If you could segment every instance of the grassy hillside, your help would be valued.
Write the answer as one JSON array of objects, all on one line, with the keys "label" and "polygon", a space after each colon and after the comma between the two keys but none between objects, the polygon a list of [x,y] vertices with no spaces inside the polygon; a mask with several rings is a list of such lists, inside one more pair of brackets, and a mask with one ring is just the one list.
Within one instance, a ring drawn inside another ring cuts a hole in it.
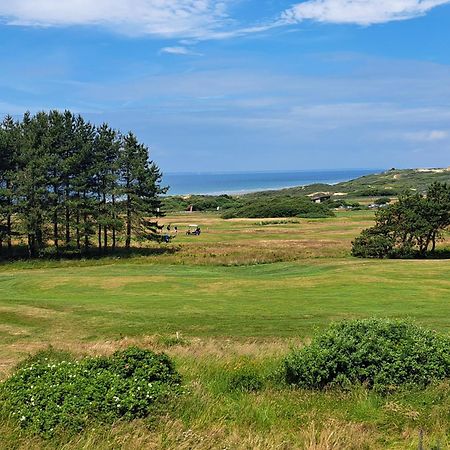
[{"label": "grassy hillside", "polygon": [[196,211],[213,211],[218,209],[225,210],[239,208],[243,203],[248,204],[260,199],[272,198],[293,198],[305,196],[320,192],[335,194],[333,200],[343,199],[360,200],[364,203],[364,198],[376,198],[382,196],[389,196],[394,197],[406,191],[413,190],[424,192],[429,185],[434,182],[443,182],[450,183],[450,169],[406,169],[402,170],[392,169],[385,172],[373,174],[333,185],[325,184],[313,184],[307,186],[251,193],[240,196],[231,196],[227,195],[217,196],[204,196],[200,195],[190,196],[174,196],[168,197],[163,201],[165,210],[169,212],[186,210],[192,205]]},{"label": "grassy hillside", "polygon": [[[165,224],[178,225],[179,233],[171,245],[150,247],[139,256],[95,260],[15,262],[0,264],[0,378],[6,377],[20,360],[49,345],[81,355],[104,355],[133,344],[167,352],[175,361],[184,381],[184,393],[157,418],[120,422],[111,427],[95,425],[79,435],[59,435],[50,441],[27,435],[12,421],[0,420],[0,449],[186,449],[355,449],[417,449],[422,429],[425,448],[445,449],[449,446],[450,384],[445,382],[420,391],[410,390],[385,397],[360,387],[347,391],[318,392],[287,387],[278,381],[283,357],[292,345],[307,343],[317,329],[324,329],[331,321],[349,318],[376,317],[411,318],[421,325],[450,334],[450,266],[446,260],[372,261],[354,259],[349,256],[351,239],[373,222],[373,213],[366,211],[337,212],[336,217],[324,219],[243,219],[223,220],[214,214],[180,214],[164,218]],[[230,379],[241,370],[259,373],[265,386],[254,393],[230,389]],[[201,236],[186,236],[184,232],[193,222],[203,229]]]},{"label": "grassy hillside", "polygon": [[[305,195],[317,192],[345,193],[352,197],[365,196],[378,196],[383,193],[396,195],[406,190],[416,190],[422,193],[432,182],[443,182],[450,183],[450,169],[391,169],[390,171],[363,176],[354,180],[338,183],[334,185],[322,184],[315,184],[302,187],[289,188],[276,191],[268,191],[271,193],[279,195],[294,194]],[[247,194],[250,196],[257,196],[265,194],[259,191],[259,193]]]}]

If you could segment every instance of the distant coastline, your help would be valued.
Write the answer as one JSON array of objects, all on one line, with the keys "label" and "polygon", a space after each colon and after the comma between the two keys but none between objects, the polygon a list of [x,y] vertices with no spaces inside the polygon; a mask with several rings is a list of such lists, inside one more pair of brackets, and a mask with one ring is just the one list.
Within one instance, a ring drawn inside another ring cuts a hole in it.
[{"label": "distant coastline", "polygon": [[171,187],[167,195],[220,195],[225,194],[236,195],[268,190],[282,189],[319,183],[334,184],[354,179],[363,176],[383,171],[383,169],[334,169],[329,170],[309,170],[287,171],[223,172],[183,173],[164,173],[163,184]]}]

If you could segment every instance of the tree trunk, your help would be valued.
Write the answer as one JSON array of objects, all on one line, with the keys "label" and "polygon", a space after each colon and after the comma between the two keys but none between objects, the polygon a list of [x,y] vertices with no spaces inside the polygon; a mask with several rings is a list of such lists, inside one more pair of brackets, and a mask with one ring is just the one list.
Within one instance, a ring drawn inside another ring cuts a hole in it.
[{"label": "tree trunk", "polygon": [[[6,225],[7,229],[6,228],[7,239],[8,253],[11,253],[12,247],[12,214],[11,214],[13,203],[10,195],[8,198],[8,203],[9,211],[8,211],[6,219],[7,223]],[[9,180],[7,180],[6,185],[7,191],[10,192],[11,186],[11,184]]]},{"label": "tree trunk", "polygon": [[29,257],[32,258],[35,256],[35,240],[34,235],[28,234],[28,249]]},{"label": "tree trunk", "polygon": [[116,220],[115,201],[115,196],[113,193],[112,198],[112,211],[113,217],[112,236],[112,246],[113,252],[116,248],[116,225],[115,220]]},{"label": "tree trunk", "polygon": [[41,222],[42,218],[40,217],[39,216],[38,224],[39,224],[36,230],[35,235],[35,244],[36,250],[41,250],[44,246],[43,238],[43,234]]},{"label": "tree trunk", "polygon": [[70,196],[69,187],[69,183],[66,179],[65,186],[64,194],[65,212],[65,241],[66,245],[69,245],[71,240],[70,219],[70,211],[69,200]]},{"label": "tree trunk", "polygon": [[86,210],[87,209],[86,200],[86,192],[83,192],[83,223],[84,243],[84,248],[87,253],[90,244],[89,239],[89,235],[88,218],[88,214]]},{"label": "tree trunk", "polygon": [[53,232],[54,236],[54,244],[56,249],[58,250],[59,246],[58,233],[58,215],[56,209],[55,211],[53,220],[54,230]]},{"label": "tree trunk", "polygon": [[132,230],[131,219],[131,199],[130,195],[127,195],[127,210],[126,215],[127,213],[126,224],[126,241],[125,246],[127,250],[130,249],[131,243],[131,234]]},{"label": "tree trunk", "polygon": [[53,224],[53,233],[54,245],[57,250],[58,250],[59,246],[59,242],[58,217],[58,191],[56,185],[54,188],[55,201],[54,205]]},{"label": "tree trunk", "polygon": [[102,227],[99,223],[98,225],[98,250],[101,251],[102,249]]},{"label": "tree trunk", "polygon": [[10,213],[8,213],[7,218],[7,239],[8,251],[11,252],[12,248],[12,218]]},{"label": "tree trunk", "polygon": [[[105,224],[103,228],[104,240],[104,250],[107,251],[108,247],[108,226]],[[107,195],[103,194],[103,204],[104,214],[106,215],[107,208],[106,207],[106,196]]]},{"label": "tree trunk", "polygon": [[76,219],[76,235],[77,249],[80,250],[81,248],[81,244],[80,225],[80,212],[79,205],[77,206]]},{"label": "tree trunk", "polygon": [[69,245],[71,240],[70,227],[70,210],[68,206],[66,206],[65,217],[65,235],[66,245]]}]

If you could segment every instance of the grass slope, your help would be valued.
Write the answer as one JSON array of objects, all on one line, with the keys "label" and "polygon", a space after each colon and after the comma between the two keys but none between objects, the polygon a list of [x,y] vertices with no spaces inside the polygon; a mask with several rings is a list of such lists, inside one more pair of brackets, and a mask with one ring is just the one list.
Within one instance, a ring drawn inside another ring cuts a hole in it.
[{"label": "grass slope", "polygon": [[[11,422],[0,423],[0,448],[135,449],[146,448],[259,449],[417,449],[422,428],[426,448],[444,449],[449,445],[450,385],[446,383],[418,392],[398,393],[387,398],[359,389],[349,392],[318,392],[289,389],[268,381],[262,391],[249,394],[227,391],[226,380],[238,367],[253,366],[264,375],[272,375],[292,343],[307,342],[316,328],[324,328],[330,321],[353,317],[408,317],[427,327],[450,333],[450,265],[444,260],[402,261],[367,261],[349,258],[350,240],[373,221],[372,212],[356,211],[340,213],[334,218],[293,222],[280,220],[222,220],[215,215],[179,215],[166,218],[165,223],[178,224],[180,231],[169,252],[154,256],[77,261],[18,262],[0,265],[0,377],[5,377],[20,359],[50,345],[79,354],[108,354],[132,344],[168,352],[176,361],[188,391],[159,422],[135,421],[130,424],[118,423],[112,428],[91,429],[77,437],[63,436],[49,442],[25,435]],[[200,237],[187,237],[183,232],[190,223],[198,223],[204,231]]]}]

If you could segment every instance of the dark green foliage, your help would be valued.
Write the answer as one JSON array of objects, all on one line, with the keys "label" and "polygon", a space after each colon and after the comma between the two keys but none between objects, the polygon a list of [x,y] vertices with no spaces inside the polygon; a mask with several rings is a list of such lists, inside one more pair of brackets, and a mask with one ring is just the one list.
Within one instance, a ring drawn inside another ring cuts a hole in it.
[{"label": "dark green foliage", "polygon": [[384,258],[387,256],[392,256],[395,243],[394,239],[388,234],[384,233],[374,226],[373,228],[367,229],[362,232],[360,236],[355,239],[352,244],[352,255],[356,257],[367,258]]},{"label": "dark green foliage", "polygon": [[385,205],[391,202],[391,199],[388,197],[383,197],[376,199],[373,203],[377,205]]},{"label": "dark green foliage", "polygon": [[366,189],[357,190],[351,193],[356,197],[390,197],[398,195],[400,192],[397,191],[392,189],[376,188],[364,188]]},{"label": "dark green foliage", "polygon": [[292,217],[317,218],[330,217],[334,215],[327,206],[313,202],[307,197],[271,197],[268,196],[259,198],[243,198],[238,206],[227,210],[222,216],[224,219],[237,218],[243,218]]},{"label": "dark green foliage", "polygon": [[160,186],[162,175],[158,168],[149,158],[149,150],[131,134],[124,137],[106,124],[96,127],[70,112],[52,111],[48,113],[40,112],[33,116],[27,112],[19,123],[7,116],[0,126],[0,254],[5,243],[11,257],[13,239],[17,244],[27,242],[29,257],[41,256],[47,252],[47,247],[52,243],[56,254],[77,251],[86,253],[93,245],[93,239],[96,234],[97,247],[104,252],[110,248],[115,249],[119,235],[125,230],[125,247],[130,248],[132,237],[142,238],[154,235],[154,227],[148,227],[148,217],[159,217],[160,205],[159,196],[167,191]]},{"label": "dark green foliage", "polygon": [[119,419],[129,420],[148,416],[162,403],[177,392],[180,380],[171,360],[166,355],[136,348],[131,348],[117,352],[110,357],[88,358],[79,361],[71,359],[63,359],[57,355],[45,353],[21,366],[16,373],[0,386],[0,402],[2,414],[9,416],[23,427],[34,433],[49,437],[59,431],[78,432],[94,422],[103,423],[111,423]]},{"label": "dark green foliage", "polygon": [[409,194],[401,196],[398,202],[389,205],[377,212],[376,217],[376,226],[364,231],[353,243],[352,255],[363,257],[425,257],[428,251],[435,251],[437,241],[441,238],[443,233],[450,225],[450,184],[442,183],[434,183],[429,187],[426,195],[416,194]]},{"label": "dark green foliage", "polygon": [[450,338],[439,335],[432,331],[421,328],[411,322],[379,319],[367,319],[342,322],[331,325],[326,331],[316,337],[310,345],[292,352],[285,360],[286,379],[288,383],[305,388],[321,389],[333,386],[349,387],[360,383],[383,392],[394,390],[404,385],[414,385],[423,387],[437,380],[442,380],[450,377]]}]

